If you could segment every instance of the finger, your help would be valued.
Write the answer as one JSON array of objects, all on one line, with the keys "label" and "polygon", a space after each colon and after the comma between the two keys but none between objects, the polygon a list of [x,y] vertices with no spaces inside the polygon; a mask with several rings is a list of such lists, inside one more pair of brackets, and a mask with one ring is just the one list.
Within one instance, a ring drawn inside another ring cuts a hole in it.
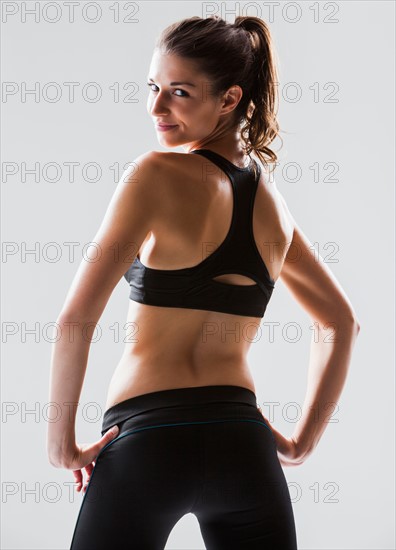
[{"label": "finger", "polygon": [[80,491],[82,486],[83,478],[81,470],[73,470],[73,474],[75,479],[76,487],[76,491]]},{"label": "finger", "polygon": [[89,480],[89,478],[93,470],[93,464],[91,463],[89,464],[85,467],[85,469]]},{"label": "finger", "polygon": [[117,425],[115,425],[105,433],[101,439],[107,441],[107,440],[111,440],[118,435],[119,431],[119,429]]},{"label": "finger", "polygon": [[92,460],[85,466],[84,466],[87,471],[87,473],[91,473],[96,460],[102,448],[106,445],[116,437],[118,436],[119,430],[118,426],[114,426],[109,430],[101,437],[99,441],[89,446],[85,446],[84,453],[85,456],[90,457],[88,460]]},{"label": "finger", "polygon": [[87,475],[85,488],[87,486],[91,478],[91,476],[93,469],[94,469],[92,464],[88,464],[85,468]]},{"label": "finger", "polygon": [[73,470],[73,474],[75,479],[75,482],[78,483],[82,482],[82,473],[80,469],[76,470]]},{"label": "finger", "polygon": [[115,425],[104,434],[99,441],[94,447],[97,451],[96,450],[97,454],[98,454],[102,448],[116,437],[117,437],[119,433],[119,429],[117,425]]}]

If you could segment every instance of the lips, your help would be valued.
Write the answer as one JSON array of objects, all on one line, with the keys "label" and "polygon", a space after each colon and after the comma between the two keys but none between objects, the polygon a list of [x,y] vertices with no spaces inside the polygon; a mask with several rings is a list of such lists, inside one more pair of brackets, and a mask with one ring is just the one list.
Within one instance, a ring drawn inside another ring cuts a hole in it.
[{"label": "lips", "polygon": [[165,129],[170,128],[177,126],[178,125],[164,124],[160,123],[156,125],[159,128]]}]

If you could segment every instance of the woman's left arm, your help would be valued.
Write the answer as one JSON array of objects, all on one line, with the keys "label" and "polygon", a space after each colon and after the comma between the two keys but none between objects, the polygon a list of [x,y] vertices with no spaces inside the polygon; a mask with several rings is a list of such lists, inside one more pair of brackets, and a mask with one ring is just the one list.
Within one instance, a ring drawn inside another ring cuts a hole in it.
[{"label": "woman's left arm", "polygon": [[[75,429],[75,418],[86,370],[91,340],[96,326],[115,287],[136,256],[141,245],[152,228],[153,216],[156,211],[156,195],[154,182],[160,175],[160,167],[157,161],[158,152],[152,151],[138,157],[124,173],[113,195],[101,225],[86,256],[82,261],[72,283],[61,312],[57,320],[60,337],[52,348],[49,399],[54,409],[50,416],[47,433],[47,452],[50,463],[54,466],[68,468],[72,459],[76,452]],[[100,448],[104,443],[101,439],[101,444],[95,444]]]},{"label": "woman's left arm", "polygon": [[272,426],[277,443],[277,448],[283,465],[297,465],[303,463],[314,450],[329,422],[329,418],[338,404],[351,361],[353,348],[360,330],[360,323],[352,305],[344,290],[321,256],[315,252],[314,247],[295,220],[289,210],[281,194],[278,192],[285,211],[294,227],[293,237],[283,265],[280,277],[286,287],[310,317],[312,331],[307,386],[301,417],[296,424],[292,438],[286,439]]}]

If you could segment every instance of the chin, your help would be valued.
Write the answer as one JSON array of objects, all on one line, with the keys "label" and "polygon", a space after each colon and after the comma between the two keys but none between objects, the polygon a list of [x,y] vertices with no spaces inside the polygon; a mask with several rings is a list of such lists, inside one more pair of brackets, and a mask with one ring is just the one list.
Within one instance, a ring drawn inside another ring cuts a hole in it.
[{"label": "chin", "polygon": [[163,146],[166,147],[170,148],[174,148],[183,146],[186,142],[182,140],[178,139],[166,139],[166,137],[160,136],[158,138],[158,143]]}]

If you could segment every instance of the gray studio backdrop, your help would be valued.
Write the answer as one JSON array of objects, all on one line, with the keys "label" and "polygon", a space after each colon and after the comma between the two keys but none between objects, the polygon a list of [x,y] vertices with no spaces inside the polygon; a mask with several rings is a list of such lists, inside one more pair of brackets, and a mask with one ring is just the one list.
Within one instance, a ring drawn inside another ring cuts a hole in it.
[{"label": "gray studio backdrop", "polygon": [[[361,327],[347,382],[338,406],[314,454],[301,467],[284,469],[293,503],[300,549],[394,549],[394,292],[394,106],[394,2],[343,1],[322,3],[312,2],[204,2],[80,2],[72,8],[67,2],[2,2],[2,230],[3,248],[2,271],[2,549],[68,549],[82,498],[73,488],[73,472],[51,467],[47,460],[45,443],[46,433],[50,355],[55,322],[87,244],[93,239],[125,165],[147,150],[164,150],[157,142],[153,124],[146,111],[146,77],[156,36],[168,24],[186,17],[217,13],[232,22],[237,14],[259,15],[270,24],[280,62],[280,119],[284,142],[275,176],[278,185],[298,223],[339,280],[355,308]],[[260,406],[279,430],[290,436],[305,394],[312,325],[309,318],[279,281],[249,356]],[[118,284],[99,323],[100,332],[91,349],[77,420],[77,440],[81,443],[99,439],[108,383],[122,352],[129,288],[124,278]],[[204,549],[196,516],[186,515],[173,527],[166,549]]]}]

